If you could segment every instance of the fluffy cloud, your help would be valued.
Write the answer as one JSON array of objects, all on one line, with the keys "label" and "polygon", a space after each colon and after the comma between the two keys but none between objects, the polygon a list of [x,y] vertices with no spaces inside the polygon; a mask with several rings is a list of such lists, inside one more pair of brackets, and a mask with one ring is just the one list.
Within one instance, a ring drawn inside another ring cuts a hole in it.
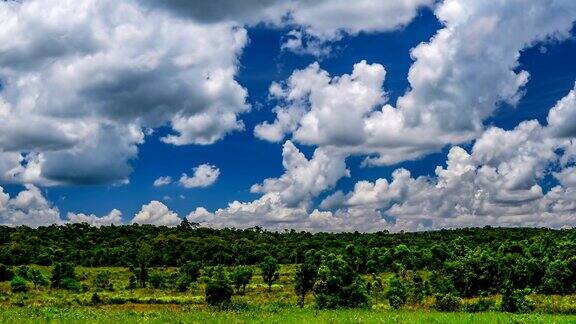
[{"label": "fluffy cloud", "polygon": [[[396,106],[384,103],[385,93],[382,89],[385,70],[377,64],[358,63],[351,74],[332,78],[316,64],[294,73],[285,83],[271,85],[270,94],[280,103],[275,109],[277,121],[260,124],[255,130],[257,137],[276,142],[290,133],[295,141],[314,145],[335,147],[345,154],[368,155],[367,164],[387,165],[418,158],[430,152],[439,150],[447,144],[456,144],[472,140],[484,131],[483,123],[501,102],[515,104],[522,95],[522,88],[528,80],[530,74],[517,68],[521,50],[540,42],[568,38],[576,12],[576,5],[573,1],[485,2],[462,0],[447,0],[437,6],[435,13],[444,26],[429,42],[420,44],[410,52],[415,61],[409,71],[408,80],[411,88],[397,100]],[[558,111],[568,112],[569,108],[559,107]],[[349,125],[342,125],[342,121],[350,121]],[[570,106],[569,98],[564,105]]]},{"label": "fluffy cloud", "polygon": [[44,226],[55,224],[59,225],[67,223],[87,223],[93,226],[104,226],[113,224],[117,225],[122,223],[122,214],[119,210],[114,209],[108,214],[100,217],[93,214],[86,214],[69,212],[65,220],[61,218],[59,209],[46,199],[38,187],[28,184],[14,197],[11,198],[0,186],[0,225],[17,226],[24,225],[33,227]]},{"label": "fluffy cloud", "polygon": [[308,144],[325,145],[356,145],[365,142],[367,133],[363,132],[364,124],[364,117],[377,105],[385,102],[385,95],[382,90],[382,86],[385,76],[385,70],[381,65],[377,64],[370,65],[363,61],[354,65],[352,74],[331,79],[326,71],[321,70],[318,63],[314,63],[305,69],[294,72],[284,86],[273,84],[270,89],[271,95],[282,102],[288,103],[287,107],[279,106],[275,108],[278,117],[273,124],[264,123],[255,127],[255,135],[261,138],[272,141],[277,141],[282,138],[285,133],[293,132],[295,140]]},{"label": "fluffy cloud", "polygon": [[169,176],[163,176],[158,178],[153,182],[153,184],[156,188],[157,187],[163,186],[172,183],[172,178]]},{"label": "fluffy cloud", "polygon": [[179,180],[180,185],[186,188],[206,187],[210,186],[216,182],[220,174],[220,170],[216,167],[212,165],[208,164],[203,164],[193,169],[194,173],[190,178],[187,174],[183,174]]},{"label": "fluffy cloud", "polygon": [[[391,183],[386,179],[379,179],[374,182],[362,181],[356,183],[354,190],[346,194],[338,192],[326,198],[320,206],[326,209],[336,209],[335,213],[347,218],[379,218],[370,215],[379,215],[380,220],[387,220],[388,224],[377,223],[388,229],[416,230],[485,225],[506,226],[530,226],[567,227],[576,225],[576,200],[574,195],[576,187],[575,168],[569,165],[574,162],[573,139],[555,138],[552,130],[556,125],[551,123],[545,128],[536,121],[527,121],[508,131],[498,128],[490,128],[475,142],[470,153],[457,146],[450,150],[445,167],[438,166],[434,178],[423,177],[413,178],[407,170],[401,169],[394,171]],[[545,194],[539,183],[549,173],[558,179],[560,183]],[[573,96],[571,92],[550,111],[550,115],[555,114],[555,110]],[[561,168],[557,173],[550,170],[555,166]]]},{"label": "fluffy cloud", "polygon": [[[299,179],[322,179],[318,172],[309,173],[310,170],[322,170],[327,161],[314,165],[314,159],[308,160],[298,152],[290,141],[286,142],[284,150],[285,174],[279,178],[267,180],[262,184],[254,186],[264,195],[255,201],[243,203],[235,201],[225,208],[212,213],[203,208],[198,208],[187,217],[191,220],[206,225],[219,227],[230,226],[243,227],[261,225],[272,229],[293,228],[316,231],[368,231],[387,230],[394,231],[407,230],[412,231],[471,226],[543,226],[559,228],[576,225],[576,184],[575,171],[576,152],[574,139],[557,138],[551,130],[555,125],[543,126],[534,120],[523,122],[510,131],[494,127],[485,130],[469,151],[457,146],[450,148],[445,166],[437,166],[433,177],[413,177],[407,169],[398,169],[393,172],[391,180],[382,178],[375,181],[358,181],[351,192],[337,191],[323,200],[320,205],[321,210],[311,210],[312,205],[304,202],[328,189],[342,176],[341,172],[331,173],[330,181],[316,187],[302,184]],[[561,183],[545,193],[540,183],[548,175],[553,175]],[[551,109],[550,115],[572,96],[571,92]],[[297,197],[299,204],[287,204],[282,196]],[[317,153],[326,148],[315,149]]]},{"label": "fluffy cloud", "polygon": [[576,188],[576,166],[571,166],[573,167],[567,167],[559,172],[554,173],[554,175],[564,187]]},{"label": "fluffy cloud", "polygon": [[574,89],[554,106],[549,113],[547,120],[548,122],[548,127],[550,131],[554,136],[563,137],[576,137],[576,83]]},{"label": "fluffy cloud", "polygon": [[165,205],[158,201],[154,200],[149,203],[142,206],[141,210],[135,215],[131,222],[141,224],[150,224],[162,226],[176,226],[180,224],[181,218],[177,214],[173,212]]},{"label": "fluffy cloud", "polygon": [[118,225],[122,224],[122,214],[118,209],[113,209],[109,214],[100,217],[93,214],[73,213],[68,213],[67,218],[69,222],[74,223],[87,223],[93,226],[99,227],[101,226]]},{"label": "fluffy cloud", "polygon": [[283,175],[277,178],[266,179],[262,183],[252,186],[251,192],[262,193],[262,197],[254,201],[245,203],[236,201],[229,204],[227,208],[219,209],[212,213],[203,208],[198,208],[187,216],[190,221],[216,227],[233,226],[239,227],[262,226],[277,229],[298,227],[303,223],[311,219],[308,211],[312,199],[322,192],[335,186],[336,182],[341,178],[349,175],[344,158],[322,149],[317,149],[311,158],[307,159],[303,153],[298,150],[292,142],[288,141],[283,145],[283,164],[285,171]]},{"label": "fluffy cloud", "polygon": [[[137,145],[145,141],[142,129],[170,125],[173,131],[162,140],[177,145],[192,144],[211,144],[232,131],[243,129],[243,123],[236,117],[250,108],[246,101],[247,92],[234,80],[237,69],[237,58],[247,41],[246,30],[231,23],[202,24],[189,20],[180,19],[166,12],[144,8],[134,2],[97,1],[93,0],[71,1],[34,0],[0,2],[0,20],[4,22],[0,35],[0,156],[5,160],[0,163],[8,172],[0,175],[4,181],[43,183],[110,183],[126,181],[131,169],[128,162],[137,156]],[[33,164],[24,163],[30,154],[35,159]]]},{"label": "fluffy cloud", "polygon": [[317,149],[311,159],[308,160],[294,145],[290,140],[284,144],[282,153],[285,172],[280,178],[272,178],[264,180],[262,184],[252,185],[251,192],[277,195],[280,200],[285,206],[294,207],[309,202],[309,199],[334,186],[339,179],[349,175],[349,171],[346,166],[344,157],[323,149]]},{"label": "fluffy cloud", "polygon": [[26,185],[24,190],[20,191],[16,196],[12,198],[0,186],[0,224],[11,226],[25,225],[35,227],[61,223],[60,214],[58,208],[52,205],[42,194],[38,187],[31,185]]},{"label": "fluffy cloud", "polygon": [[408,24],[416,15],[419,8],[432,5],[434,0],[385,1],[373,0],[358,0],[353,2],[342,0],[290,0],[286,1],[272,0],[246,0],[241,2],[228,0],[220,0],[207,2],[171,0],[167,1],[147,0],[140,0],[140,2],[152,7],[160,7],[203,23],[233,22],[241,25],[245,24],[254,25],[260,22],[279,27],[294,27],[282,48],[301,53],[306,53],[319,56],[327,53],[330,49],[323,43],[340,39],[343,35],[355,35],[361,32],[380,32],[394,30]]}]

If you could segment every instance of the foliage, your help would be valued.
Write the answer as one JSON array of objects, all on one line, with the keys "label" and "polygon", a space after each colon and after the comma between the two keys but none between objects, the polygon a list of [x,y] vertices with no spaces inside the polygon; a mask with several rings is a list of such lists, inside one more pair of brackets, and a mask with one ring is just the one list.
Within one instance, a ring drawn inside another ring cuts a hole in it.
[{"label": "foliage", "polygon": [[78,280],[74,278],[67,277],[62,279],[59,284],[59,288],[62,289],[71,291],[76,292],[80,292],[84,289]]},{"label": "foliage", "polygon": [[404,284],[398,276],[392,276],[389,281],[389,286],[386,295],[387,298],[391,307],[395,309],[398,309],[403,306],[406,302],[408,297],[407,294],[407,290]]},{"label": "foliage", "polygon": [[98,272],[98,273],[94,279],[93,283],[94,287],[98,290],[107,290],[111,291],[114,289],[111,280],[111,276],[112,276],[111,272],[106,270],[107,271],[102,271]]},{"label": "foliage", "polygon": [[307,293],[313,290],[317,275],[318,269],[316,265],[309,263],[302,263],[298,268],[296,272],[294,277],[295,285],[294,289],[299,298],[298,305],[303,308]]},{"label": "foliage", "polygon": [[317,307],[323,309],[363,307],[368,306],[368,297],[365,285],[359,274],[340,256],[329,254],[324,259],[318,269],[317,278],[313,290]]},{"label": "foliage", "polygon": [[28,272],[28,276],[29,280],[33,283],[35,287],[46,286],[50,283],[49,282],[48,280],[40,270],[35,268],[31,268]]},{"label": "foliage", "polygon": [[[257,283],[265,282],[269,291],[279,278],[278,264],[306,264],[310,266],[309,272],[296,274],[299,268],[287,274],[295,280],[294,285],[287,288],[296,292],[291,302],[301,304],[309,290],[319,278],[312,279],[330,254],[339,257],[347,264],[354,276],[369,273],[367,285],[361,279],[354,288],[366,291],[370,288],[370,298],[378,305],[386,295],[385,288],[380,279],[394,274],[400,279],[410,304],[424,303],[429,306],[426,296],[451,294],[467,301],[503,293],[505,304],[521,306],[524,302],[515,296],[525,289],[550,296],[570,296],[576,292],[576,229],[555,230],[542,228],[472,228],[412,233],[314,233],[291,231],[273,232],[257,227],[246,229],[211,229],[184,222],[181,226],[173,227],[134,224],[130,225],[93,227],[87,224],[68,224],[34,228],[0,226],[0,281],[13,279],[14,272],[36,287],[46,285],[46,279],[37,265],[53,265],[53,272],[48,277],[53,288],[62,288],[62,282],[69,277],[65,286],[75,290],[83,290],[88,280],[95,278],[95,272],[88,276],[74,274],[74,266],[84,266],[92,268],[105,266],[130,267],[132,273],[119,278],[114,275],[109,281],[135,291],[125,293],[141,294],[134,288],[150,286],[150,269],[181,266],[177,271],[169,271],[165,286],[185,292],[198,278],[201,268],[217,266],[235,267],[259,265],[271,271],[256,271]],[[314,296],[318,300],[334,294],[326,283]],[[563,312],[569,312],[572,308],[562,306]],[[248,290],[246,300],[254,292]],[[531,307],[510,307],[530,310]],[[527,301],[534,296],[524,296]],[[328,289],[324,296],[322,289]],[[241,285],[237,290],[244,291]],[[285,285],[277,290],[283,291]]]},{"label": "foliage", "polygon": [[50,281],[53,288],[61,288],[63,289],[79,291],[81,289],[75,289],[79,286],[76,278],[75,269],[73,264],[69,262],[59,262],[55,263]]},{"label": "foliage", "polygon": [[125,289],[132,290],[136,289],[137,285],[137,279],[136,275],[132,274],[129,276],[129,280],[128,283]]},{"label": "foliage", "polygon": [[200,276],[200,271],[202,267],[201,262],[187,261],[180,267],[176,284],[178,290],[182,292],[186,291],[192,283],[197,281]]},{"label": "foliage", "polygon": [[252,279],[253,273],[252,268],[245,266],[239,266],[234,268],[230,274],[230,278],[237,292],[240,292],[245,295],[246,287]]},{"label": "foliage", "polygon": [[102,299],[98,293],[94,292],[91,298],[91,301],[93,305],[97,305],[102,303]]},{"label": "foliage", "polygon": [[434,308],[440,311],[449,312],[453,312],[459,310],[461,306],[461,303],[460,298],[450,293],[443,295],[436,295],[434,306]]},{"label": "foliage", "polygon": [[218,266],[213,269],[211,276],[208,279],[206,283],[205,292],[205,298],[208,305],[215,306],[229,303],[233,292],[230,282],[226,273],[223,267]]},{"label": "foliage", "polygon": [[263,280],[268,286],[268,290],[270,293],[272,285],[279,277],[279,265],[276,259],[268,255],[260,264],[260,268],[262,273]]},{"label": "foliage", "polygon": [[476,300],[468,303],[463,304],[462,307],[463,311],[470,313],[486,312],[492,310],[494,310],[496,304],[494,300],[487,298],[480,298]]},{"label": "foliage", "polygon": [[29,285],[27,281],[22,277],[17,275],[15,276],[14,276],[10,282],[10,286],[12,291],[15,292],[27,292],[29,289]]},{"label": "foliage", "polygon": [[163,274],[157,271],[155,272],[154,272],[150,275],[149,282],[152,287],[156,289],[159,289],[164,287],[166,282],[166,278],[163,275]]},{"label": "foliage", "polygon": [[15,275],[25,279],[25,280],[29,280],[30,278],[29,274],[30,272],[30,267],[27,265],[22,265],[18,267],[17,266],[15,273]]},{"label": "foliage", "polygon": [[506,312],[517,313],[526,313],[532,311],[534,308],[534,303],[527,297],[531,292],[531,290],[527,288],[523,289],[513,289],[510,283],[506,283],[502,293],[502,301],[501,310]]},{"label": "foliage", "polygon": [[569,267],[569,262],[562,260],[555,260],[550,262],[548,266],[545,274],[543,278],[542,289],[541,289],[544,293],[551,294],[569,294],[575,292],[576,284],[574,281],[576,273],[573,272]]},{"label": "foliage", "polygon": [[0,264],[0,282],[3,281],[9,281],[13,278],[14,274],[11,268],[3,264]]}]

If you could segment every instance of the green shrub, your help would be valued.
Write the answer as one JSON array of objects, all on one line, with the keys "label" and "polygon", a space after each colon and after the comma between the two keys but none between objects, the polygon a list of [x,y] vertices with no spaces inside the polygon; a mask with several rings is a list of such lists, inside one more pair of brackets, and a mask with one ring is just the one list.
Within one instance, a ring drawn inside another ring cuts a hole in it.
[{"label": "green shrub", "polygon": [[535,305],[528,297],[531,292],[531,290],[527,288],[523,289],[513,289],[510,284],[506,284],[503,290],[502,295],[502,301],[501,310],[506,312],[519,313],[526,313],[530,312],[534,309]]},{"label": "green shrub", "polygon": [[406,288],[398,276],[392,276],[389,281],[389,286],[386,292],[386,297],[388,300],[391,307],[395,309],[398,309],[403,306],[406,302],[408,297]]},{"label": "green shrub", "polygon": [[91,301],[93,305],[97,305],[102,303],[102,299],[101,298],[98,294],[98,293],[94,292],[91,298]]},{"label": "green shrub", "polygon": [[549,263],[543,280],[541,289],[543,293],[550,294],[569,294],[574,292],[574,286],[573,279],[574,275],[570,269],[568,262],[560,260],[556,260]]},{"label": "green shrub", "polygon": [[33,283],[35,287],[44,286],[48,285],[49,282],[42,272],[38,269],[32,268],[28,271],[29,280]]},{"label": "green shrub", "polygon": [[300,307],[304,307],[305,298],[308,292],[312,291],[317,275],[317,269],[316,265],[309,263],[304,263],[299,266],[295,274],[295,285],[294,289],[299,298],[298,303]]},{"label": "green shrub", "polygon": [[98,273],[94,279],[93,282],[94,287],[98,290],[107,290],[112,291],[113,289],[113,285],[111,281],[111,275],[112,275],[110,271],[105,270],[105,271],[98,272]]},{"label": "green shrub", "polygon": [[325,257],[318,270],[317,277],[313,290],[316,300],[316,307],[323,309],[366,307],[368,304],[368,295],[366,289],[365,284],[360,276],[341,256],[330,254]]},{"label": "green shrub", "polygon": [[188,261],[181,266],[179,270],[180,276],[186,277],[189,281],[191,283],[197,281],[200,276],[200,271],[202,267],[202,266],[201,262],[198,262]]},{"label": "green shrub", "polygon": [[201,262],[196,262],[188,261],[181,266],[177,275],[176,286],[177,290],[183,292],[187,290],[192,283],[197,281],[200,276],[200,271],[202,267]]},{"label": "green shrub", "polygon": [[79,285],[76,278],[75,269],[73,264],[68,262],[62,262],[60,263],[55,263],[54,267],[52,271],[51,282],[51,286],[54,288],[60,288],[64,289],[73,290],[73,289],[64,288],[63,284],[66,279],[66,283],[67,287],[73,286],[72,281],[76,282],[76,284],[79,288]]},{"label": "green shrub", "polygon": [[159,272],[155,272],[150,275],[149,280],[148,280],[151,286],[156,289],[163,288],[165,285],[165,278],[162,273]]},{"label": "green shrub", "polygon": [[495,301],[491,299],[487,298],[480,298],[478,300],[463,304],[462,307],[463,311],[470,313],[484,312],[492,310],[495,308]]},{"label": "green shrub", "polygon": [[84,290],[82,286],[78,280],[74,278],[69,278],[69,277],[61,280],[58,288],[67,290],[75,292],[80,292]]},{"label": "green shrub", "polygon": [[268,290],[270,293],[272,285],[274,281],[278,280],[279,276],[279,265],[276,259],[268,255],[260,264],[260,268],[262,273],[262,278],[264,282],[268,285]]},{"label": "green shrub", "polygon": [[205,295],[206,301],[209,305],[214,306],[226,304],[230,302],[233,291],[228,278],[223,268],[217,265],[212,272],[212,276],[208,278],[205,289]]},{"label": "green shrub", "polygon": [[0,264],[0,281],[11,281],[14,276],[14,274],[11,268],[3,264]]},{"label": "green shrub", "polygon": [[231,280],[235,287],[237,293],[241,293],[244,294],[247,286],[251,280],[253,275],[253,272],[251,268],[246,266],[239,266],[234,269],[230,275]]},{"label": "green shrub", "polygon": [[441,295],[436,295],[434,306],[435,309],[440,311],[447,312],[454,312],[459,310],[461,305],[461,302],[459,297],[451,293],[447,293],[449,294]]},{"label": "green shrub", "polygon": [[11,290],[14,292],[27,292],[29,289],[29,285],[27,281],[22,277],[18,276],[14,276],[10,282]]},{"label": "green shrub", "polygon": [[29,266],[25,265],[22,265],[18,267],[15,272],[15,275],[25,279],[26,280],[30,280],[30,270]]},{"label": "green shrub", "polygon": [[132,274],[129,277],[129,281],[127,287],[126,285],[126,289],[131,290],[136,289],[137,285],[137,279],[136,275]]}]

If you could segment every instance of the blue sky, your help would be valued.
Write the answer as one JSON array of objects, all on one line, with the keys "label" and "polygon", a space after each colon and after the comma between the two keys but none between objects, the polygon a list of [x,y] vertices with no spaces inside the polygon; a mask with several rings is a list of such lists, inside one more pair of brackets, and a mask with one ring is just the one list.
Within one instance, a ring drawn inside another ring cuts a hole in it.
[{"label": "blue sky", "polygon": [[[122,222],[128,222],[151,201],[159,201],[182,218],[200,207],[211,213],[235,200],[249,204],[269,195],[285,196],[294,187],[282,179],[283,174],[290,174],[283,166],[283,146],[291,139],[297,149],[311,161],[315,150],[331,151],[335,146],[347,152],[340,151],[330,159],[343,159],[350,176],[341,176],[326,180],[328,184],[312,189],[297,203],[298,210],[293,215],[303,212],[308,216],[290,216],[289,220],[272,221],[257,213],[239,218],[228,223],[218,221],[217,215],[193,215],[191,218],[209,226],[240,226],[253,220],[254,224],[262,224],[271,228],[296,227],[310,230],[334,230],[330,226],[317,228],[293,218],[307,217],[317,212],[334,222],[343,222],[344,227],[335,227],[335,230],[349,230],[359,227],[362,231],[386,228],[404,215],[412,215],[406,210],[412,210],[410,198],[396,196],[388,198],[386,192],[375,193],[382,198],[361,208],[353,202],[354,193],[368,197],[371,193],[361,192],[355,186],[360,181],[376,182],[379,178],[392,184],[393,173],[402,168],[410,172],[409,178],[418,183],[427,179],[428,185],[439,186],[441,176],[437,173],[438,166],[448,171],[449,152],[458,145],[469,154],[477,174],[474,181],[483,182],[479,178],[483,167],[492,167],[499,176],[506,177],[511,165],[526,160],[521,157],[526,153],[532,159],[534,142],[543,143],[549,140],[531,136],[518,136],[525,139],[512,146],[531,148],[486,161],[492,153],[473,155],[486,147],[478,145],[478,149],[473,146],[480,137],[490,143],[492,135],[488,131],[492,126],[504,132],[500,136],[509,136],[492,142],[509,141],[522,132],[516,128],[524,121],[536,119],[545,134],[549,111],[574,88],[576,78],[576,31],[573,22],[576,18],[573,6],[568,2],[558,4],[559,8],[553,8],[544,2],[524,5],[532,5],[545,13],[530,23],[537,24],[534,29],[517,38],[525,37],[513,48],[505,44],[508,40],[495,37],[493,45],[479,40],[476,51],[481,53],[478,56],[469,53],[470,67],[466,60],[456,60],[448,65],[452,72],[443,71],[448,79],[459,71],[468,71],[470,78],[476,78],[474,60],[482,60],[482,45],[494,47],[485,53],[492,53],[497,51],[517,53],[516,63],[509,63],[510,73],[521,75],[521,71],[529,73],[529,77],[523,84],[514,87],[513,95],[506,90],[494,94],[504,100],[495,100],[494,108],[460,107],[455,104],[456,109],[462,109],[462,121],[466,115],[475,115],[475,109],[487,109],[490,112],[478,117],[483,129],[447,131],[448,140],[437,140],[430,147],[419,147],[415,156],[398,156],[398,161],[367,166],[362,164],[366,157],[385,156],[388,148],[374,148],[371,144],[359,144],[353,148],[328,144],[320,139],[317,143],[298,139],[294,131],[285,132],[285,138],[278,142],[269,141],[255,136],[254,127],[264,122],[273,123],[277,115],[273,110],[278,103],[288,109],[298,108],[285,97],[280,102],[270,97],[269,88],[274,81],[288,89],[286,82],[295,71],[306,69],[311,63],[318,62],[321,69],[331,77],[352,73],[353,65],[364,60],[373,67],[380,64],[386,70],[381,95],[387,98],[386,103],[396,108],[402,105],[397,99],[408,94],[411,88],[418,89],[415,83],[411,85],[408,72],[417,60],[423,62],[428,58],[410,52],[420,44],[434,43],[434,38],[442,29],[464,29],[451,37],[456,38],[466,33],[464,42],[474,43],[474,9],[479,16],[489,11],[488,18],[510,19],[511,22],[518,17],[506,17],[514,14],[509,8],[470,9],[470,17],[458,24],[453,22],[461,18],[453,18],[448,5],[438,1],[422,1],[410,11],[409,17],[389,27],[389,23],[382,23],[376,14],[374,24],[371,15],[366,17],[366,26],[355,22],[342,21],[342,26],[332,26],[338,17],[322,25],[321,22],[303,22],[307,17],[323,10],[320,4],[318,7],[295,3],[294,16],[280,15],[281,18],[261,18],[256,14],[241,10],[229,22],[230,17],[220,18],[220,12],[213,13],[216,20],[222,20],[211,24],[206,34],[212,32],[212,26],[222,24],[230,33],[238,32],[239,28],[246,31],[245,45],[221,55],[237,56],[237,61],[226,59],[224,65],[236,66],[237,72],[230,80],[246,90],[245,105],[251,107],[248,112],[241,107],[234,114],[243,123],[243,129],[230,130],[208,145],[199,145],[194,140],[183,145],[172,145],[162,140],[175,131],[174,119],[149,122],[155,115],[136,115],[133,119],[123,119],[119,114],[107,115],[98,125],[116,122],[122,126],[133,125],[144,133],[146,129],[155,129],[151,135],[145,135],[143,140],[131,140],[128,145],[135,148],[137,153],[119,153],[133,170],[122,173],[118,181],[104,181],[96,185],[74,180],[74,174],[86,173],[84,168],[62,181],[63,177],[50,176],[51,174],[61,175],[67,171],[49,171],[48,162],[40,162],[40,177],[23,176],[4,179],[1,184],[4,190],[12,198],[28,187],[23,186],[32,183],[39,188],[51,210],[57,209],[61,219],[69,213],[99,216],[108,214],[113,208],[122,211]],[[523,175],[524,182],[513,188],[506,187],[506,197],[528,195],[542,190],[538,199],[552,199],[547,195],[554,187],[564,192],[563,204],[568,204],[573,197],[572,184],[574,158],[569,155],[573,141],[572,133],[545,147],[552,153],[531,164],[529,175]],[[17,62],[10,57],[22,49],[15,45],[0,49],[0,84],[9,85],[0,88],[0,94],[5,102],[11,105],[10,117],[18,115],[18,109],[25,110],[26,91],[36,91],[36,85],[30,84],[28,90],[12,88],[15,80],[23,80],[31,72],[17,66],[34,66],[52,73],[41,87],[54,91],[55,85],[50,84],[56,77],[55,68],[42,61],[35,61],[35,56],[20,54],[23,58]],[[485,204],[498,206],[492,213],[509,213],[528,217],[518,221],[499,223],[489,210],[481,212],[492,218],[468,223],[468,214],[459,216],[458,212],[445,212],[451,215],[445,218],[454,219],[461,217],[467,220],[461,223],[439,222],[437,226],[450,226],[482,225],[483,224],[569,226],[572,219],[564,214],[560,215],[561,223],[541,222],[530,215],[542,212],[529,206],[543,203],[535,198],[510,201],[506,206],[496,204],[504,201],[493,196]],[[205,28],[197,10],[203,9],[190,7],[191,14],[173,12],[153,1],[142,1],[133,4],[138,12],[133,20],[136,27],[140,22],[138,15],[157,14],[166,24],[190,24],[192,28]],[[216,181],[204,187],[187,188],[177,182],[183,172],[192,177],[193,169],[206,163],[220,170]],[[138,101],[142,98],[133,98],[117,102],[106,101],[100,106],[101,98],[94,99],[98,95],[109,96],[107,88],[90,97],[79,97],[86,109],[108,109],[105,105],[135,105],[126,109],[139,110]],[[56,159],[52,148],[46,153],[41,145],[23,145],[15,150],[6,141],[0,141],[3,151],[19,152],[23,157],[45,154],[45,160]],[[355,213],[377,214],[366,223],[380,219],[384,225],[374,228],[348,224],[344,219]],[[419,211],[426,218],[415,220],[408,216],[411,225],[404,225],[407,230],[419,230],[434,223],[435,218],[444,216],[427,216],[427,211]],[[24,14],[31,9],[18,7],[18,4],[2,4],[1,14],[18,13],[20,21],[24,26],[31,17]],[[54,54],[53,61],[65,64],[70,57],[91,49],[72,42],[68,50],[75,54]],[[281,48],[286,45],[291,31],[299,31],[309,43],[298,48]],[[41,42],[37,39],[54,37],[60,33],[69,35],[71,26],[38,31],[39,36],[29,42]],[[157,36],[135,46],[155,49],[170,47],[171,39],[159,40]],[[72,149],[71,155],[57,155],[73,170],[81,161],[87,161]],[[44,116],[46,111],[60,111],[59,101],[41,106],[40,99],[33,104],[33,109],[44,109],[39,115]],[[279,180],[270,187],[282,189],[249,190],[255,184],[260,184],[268,178]],[[444,130],[442,110],[430,132],[431,137],[441,136],[437,129]],[[135,73],[135,78],[167,78],[158,80],[164,84],[173,80],[158,71],[145,76]],[[272,0],[266,8],[254,8],[254,11],[282,12],[285,9]],[[271,207],[272,213],[282,214],[297,207],[285,201],[280,204],[281,211],[274,211],[279,206]],[[155,179],[169,175],[174,181],[164,186],[153,186]],[[481,98],[483,93],[466,93],[463,88],[461,97],[470,96],[458,102],[475,102],[474,94]],[[195,42],[206,42],[193,36],[182,34],[189,44],[186,45],[195,50]],[[326,197],[338,196],[339,204],[321,206]],[[309,53],[316,48],[329,49],[329,55],[314,55]],[[490,192],[492,189],[474,187],[467,195]],[[399,15],[393,11],[399,8],[378,8],[383,15]],[[162,103],[165,97],[159,99],[159,109],[162,105],[180,104],[178,98]],[[471,202],[455,202],[451,208],[458,210],[463,206],[475,205]],[[78,91],[82,96],[89,91],[89,84],[83,90],[57,89],[64,92]],[[399,138],[411,137],[412,131],[407,128],[398,134]],[[186,78],[198,78],[194,71],[183,75],[181,82],[188,82]],[[494,88],[504,88],[507,85],[498,83],[499,74],[494,74]],[[96,168],[114,170],[118,165],[98,164]],[[518,203],[535,212],[517,211]],[[109,73],[104,64],[100,71],[92,72],[96,75]],[[314,109],[314,102],[307,102],[307,112]],[[235,215],[226,211],[222,214],[225,220]],[[406,183],[406,192],[419,192]],[[59,119],[52,124],[59,127],[66,124]],[[461,50],[469,45],[453,42],[463,48],[454,48],[455,51]],[[298,179],[294,181],[303,188],[296,190],[308,190]],[[518,98],[515,104],[505,102],[512,97]],[[335,11],[341,6],[341,1],[334,1]],[[342,9],[354,16],[354,8]],[[124,92],[125,96],[137,96],[136,92]],[[109,150],[99,154],[105,161]],[[371,108],[375,112],[383,105],[380,103]],[[42,126],[33,124],[28,127],[40,130]],[[128,82],[123,80],[117,82],[119,88]],[[503,188],[494,188],[492,192],[502,193]],[[550,20],[562,21],[551,27]],[[125,67],[119,70],[125,73],[132,67]],[[429,93],[435,84],[425,86]],[[108,144],[95,144],[98,150]],[[321,170],[329,170],[330,166],[319,166]],[[78,138],[80,130],[69,137]],[[546,201],[547,204],[559,204],[558,201]],[[366,0],[366,5],[380,6]],[[462,1],[461,6],[466,7],[470,2]],[[494,28],[508,28],[505,23]],[[66,118],[80,118],[71,113]],[[554,175],[555,171],[563,174],[562,178]],[[6,122],[15,125],[18,123],[9,119]],[[99,8],[88,14],[97,15]],[[570,115],[562,115],[570,123]],[[468,177],[458,181],[472,181]],[[113,72],[108,77],[115,81]],[[514,32],[505,37],[514,38]],[[30,162],[21,162],[25,168]],[[570,107],[563,110],[573,113]],[[33,51],[33,45],[25,53]],[[111,154],[111,160],[119,155]],[[510,57],[503,55],[502,61]],[[513,178],[506,178],[508,184]],[[567,213],[573,215],[569,208]]]}]

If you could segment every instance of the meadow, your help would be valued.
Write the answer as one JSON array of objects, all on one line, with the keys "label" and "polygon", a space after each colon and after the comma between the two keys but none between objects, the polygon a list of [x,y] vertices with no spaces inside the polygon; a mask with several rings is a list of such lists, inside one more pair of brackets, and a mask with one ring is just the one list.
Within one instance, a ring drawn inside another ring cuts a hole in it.
[{"label": "meadow", "polygon": [[134,225],[92,227],[87,224],[70,224],[37,228],[21,227],[0,227],[0,323],[76,322],[277,323],[576,323],[576,230],[558,230],[527,228],[476,228],[415,233],[312,233],[291,231],[271,232],[259,228],[243,229],[213,229],[200,227],[185,220],[177,227]]},{"label": "meadow", "polygon": [[[157,289],[149,287],[144,288],[126,289],[131,273],[127,267],[76,267],[76,275],[84,289],[79,292],[43,287],[37,287],[21,293],[12,292],[9,282],[0,282],[0,323],[75,323],[79,322],[90,323],[112,322],[135,323],[262,323],[576,323],[576,296],[545,295],[533,294],[529,296],[535,305],[534,312],[527,314],[513,314],[498,311],[501,297],[496,295],[490,297],[495,303],[492,310],[477,313],[455,312],[439,312],[433,309],[433,298],[427,297],[419,303],[408,302],[400,310],[392,309],[383,293],[373,292],[370,296],[370,306],[366,308],[329,310],[316,309],[312,295],[308,295],[303,308],[297,306],[298,300],[294,290],[295,265],[282,265],[277,279],[269,292],[258,269],[254,266],[254,275],[244,294],[235,293],[229,306],[213,307],[206,304],[204,294],[205,285],[201,280],[195,283],[185,292],[180,292],[167,285]],[[98,273],[110,271],[110,289],[104,290],[95,288],[93,283]],[[177,268],[171,267],[149,269],[155,273],[163,273],[167,278],[177,272]],[[40,271],[48,278],[52,268],[47,266],[29,266]],[[385,282],[393,274],[383,273],[378,276]],[[473,302],[475,298],[462,299],[462,304]],[[96,294],[99,301],[93,300]]]}]

